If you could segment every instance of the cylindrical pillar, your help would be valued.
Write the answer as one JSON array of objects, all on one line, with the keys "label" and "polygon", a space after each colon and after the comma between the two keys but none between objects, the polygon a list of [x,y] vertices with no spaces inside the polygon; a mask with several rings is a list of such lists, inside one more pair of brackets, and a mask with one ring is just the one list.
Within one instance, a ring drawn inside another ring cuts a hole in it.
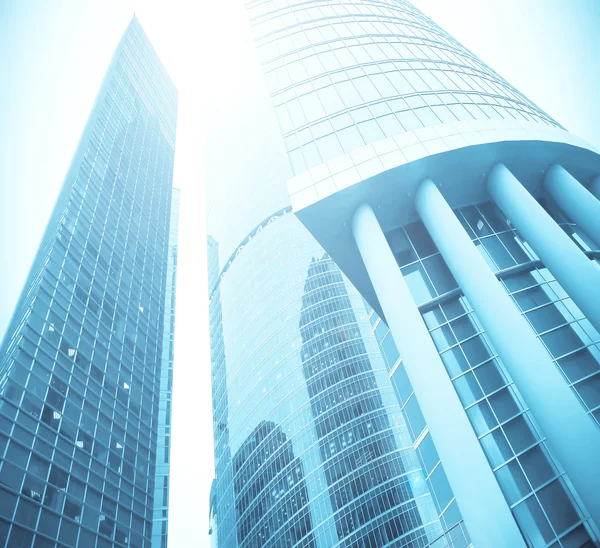
[{"label": "cylindrical pillar", "polygon": [[598,177],[595,177],[590,185],[589,189],[592,194],[599,200],[600,200],[600,176],[596,176]]},{"label": "cylindrical pillar", "polygon": [[573,222],[580,226],[586,234],[592,238],[596,244],[600,245],[600,201],[587,189],[560,165],[556,164],[549,169],[544,181],[544,188]]},{"label": "cylindrical pillar", "polygon": [[352,226],[354,238],[405,366],[409,378],[469,532],[476,546],[494,548],[500,546],[525,547],[524,541],[454,388],[373,211],[367,204],[362,204],[355,213]]},{"label": "cylindrical pillar", "polygon": [[552,451],[564,468],[595,522],[600,525],[600,430],[586,412],[554,363],[543,345],[489,267],[433,182],[427,179],[420,186],[416,195],[416,208],[431,237],[485,330],[499,356],[542,430]]},{"label": "cylindrical pillar", "polygon": [[503,164],[496,164],[490,174],[487,188],[495,202],[517,229],[568,294],[596,329],[600,331],[600,268],[589,259],[565,233],[535,199]]}]

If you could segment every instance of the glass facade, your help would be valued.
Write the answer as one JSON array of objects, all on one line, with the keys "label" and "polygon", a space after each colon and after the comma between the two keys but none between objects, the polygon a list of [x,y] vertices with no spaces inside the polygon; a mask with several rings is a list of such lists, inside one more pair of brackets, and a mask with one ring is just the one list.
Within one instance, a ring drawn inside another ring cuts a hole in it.
[{"label": "glass facade", "polygon": [[[567,478],[553,458],[530,413],[466,299],[461,292],[422,223],[416,222],[387,233],[387,239],[449,375],[508,503],[525,538],[530,546],[583,546],[596,537],[584,511],[579,505]],[[600,337],[525,241],[501,212],[490,201],[454,210],[457,217],[490,267],[502,283],[547,349],[588,412],[599,421],[598,382],[600,375]],[[392,371],[394,383],[423,466],[428,474],[438,465],[438,458],[416,398],[386,324],[367,306],[374,332]],[[567,221],[547,199],[541,198],[541,202],[568,235],[592,258],[600,256],[600,249],[575,225]],[[437,488],[432,484],[432,492],[437,495]]]},{"label": "glass facade", "polygon": [[170,232],[171,203],[177,93],[135,17],[117,48],[69,170],[0,351],[0,541],[9,546],[73,546],[98,547],[151,545],[156,477],[165,480],[165,468],[157,469],[157,443],[165,458],[168,422],[158,411],[169,407],[170,384],[161,382],[170,375],[170,349],[164,345],[172,340],[173,259],[174,231]]},{"label": "glass facade", "polygon": [[[427,481],[404,421],[386,363],[368,324],[362,299],[291,212],[285,181],[308,164],[297,164],[293,156],[305,154],[307,141],[290,149],[290,136],[313,136],[307,122],[284,130],[270,66],[262,66],[272,101],[265,107],[261,97],[246,104],[262,122],[253,132],[239,130],[224,137],[220,128],[228,123],[222,112],[208,144],[207,160],[208,250],[211,349],[216,476],[211,494],[211,538],[218,546],[291,545],[342,546],[425,545],[466,547],[471,542],[442,466],[428,462]],[[251,2],[246,5],[256,34],[263,19],[287,29],[291,11],[321,17],[321,23],[340,30],[334,11],[351,9],[339,3],[323,2],[294,5],[283,2]],[[371,123],[378,107],[373,103],[367,109],[342,105],[339,120],[350,120],[339,130],[366,130],[359,116],[368,116]],[[244,149],[240,162],[217,161],[222,150]],[[324,74],[332,91],[345,70],[342,65]],[[351,38],[348,34],[334,46],[341,57]],[[305,110],[317,125],[324,112]],[[271,42],[290,44],[283,31]],[[301,91],[288,83],[285,99]],[[251,150],[262,159],[259,166],[247,151]],[[416,105],[419,93],[412,88],[412,104]],[[263,143],[256,133],[258,129],[268,134]],[[352,9],[362,10],[369,3],[355,3]],[[314,48],[330,48],[322,38]],[[366,143],[361,136],[352,146]],[[325,136],[337,138],[333,128]],[[239,117],[247,115],[234,105]],[[266,57],[258,39],[262,60]],[[283,56],[277,63],[288,66]],[[236,127],[247,127],[237,119]]]},{"label": "glass facade", "polygon": [[169,246],[167,264],[167,276],[165,292],[165,309],[162,349],[162,358],[160,374],[160,389],[158,413],[158,432],[156,454],[156,465],[152,541],[152,548],[167,548],[168,530],[168,513],[170,466],[172,390],[173,382],[173,362],[175,319],[177,258],[178,254],[178,236],[180,193],[179,189],[174,188],[172,192],[170,219]]},{"label": "glass facade", "polygon": [[[403,546],[426,546],[445,535],[406,428],[383,358],[372,335],[362,299],[294,216],[285,209],[265,221],[223,270],[211,296],[211,333],[216,475],[213,497],[219,546],[382,546],[388,543]],[[209,239],[209,272],[214,272],[216,241]],[[466,546],[469,542],[465,532],[455,546]],[[461,520],[459,512],[455,512],[453,526]]]},{"label": "glass facade", "polygon": [[508,120],[560,126],[469,51],[405,0],[364,0],[349,2],[337,0],[295,2],[284,0],[253,0],[246,4],[274,107],[293,171],[297,174],[367,144],[409,131],[451,122],[481,120]]},{"label": "glass facade", "polygon": [[[267,137],[240,139],[257,154],[267,153],[260,168],[245,154],[242,171],[220,163],[208,171],[209,264],[216,472],[211,519],[217,524],[219,545],[271,545],[366,546],[403,545],[467,546],[471,542],[445,471],[389,329],[362,300],[354,287],[293,216],[285,184],[311,196],[293,203],[299,211],[354,184],[335,204],[353,203],[371,176],[428,155],[491,141],[538,139],[540,135],[566,135],[561,126],[405,0],[306,1],[252,0],[245,3],[266,87],[269,108],[255,104]],[[417,221],[412,197],[404,220],[385,235],[499,487],[498,500],[509,506],[508,519],[529,546],[575,547],[595,542],[596,529],[480,323],[422,223]],[[481,192],[475,202],[454,211],[476,246],[542,342],[587,412],[598,422],[599,335],[510,222]],[[600,254],[593,242],[548,199],[539,200],[588,258],[599,260]],[[312,231],[327,230],[326,222],[298,214]],[[249,500],[237,485],[254,469],[254,480],[243,480],[255,493]],[[281,458],[271,464],[269,456],[278,442]],[[321,207],[327,219],[336,220],[336,211]],[[249,448],[264,468],[253,463]]]}]

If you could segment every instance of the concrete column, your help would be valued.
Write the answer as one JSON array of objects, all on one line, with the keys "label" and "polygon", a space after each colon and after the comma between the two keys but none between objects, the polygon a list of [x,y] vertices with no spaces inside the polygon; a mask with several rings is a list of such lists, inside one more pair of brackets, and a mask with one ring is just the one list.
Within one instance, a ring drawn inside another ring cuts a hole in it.
[{"label": "concrete column", "polygon": [[590,192],[599,200],[600,200],[600,176],[599,176],[595,178],[594,178],[589,188]]},{"label": "concrete column", "polygon": [[543,186],[546,191],[553,197],[556,202],[572,221],[579,225],[585,233],[593,239],[596,244],[600,245],[600,201],[587,189],[560,165],[556,164],[551,167],[546,175]]},{"label": "concrete column", "polygon": [[531,327],[489,267],[433,182],[427,179],[420,185],[416,195],[416,208],[431,237],[437,246],[448,267],[468,300],[510,375],[542,430],[555,457],[559,460],[596,523],[600,526],[600,430],[582,406]]},{"label": "concrete column", "polygon": [[525,543],[443,364],[373,211],[366,203],[355,211],[352,227],[354,238],[405,366],[409,378],[464,519],[475,546],[495,548],[499,546],[524,547]]},{"label": "concrete column", "polygon": [[600,268],[583,253],[555,222],[535,199],[503,164],[497,164],[491,171],[487,185],[488,191],[496,203],[529,244],[545,265],[596,329],[600,331]]}]

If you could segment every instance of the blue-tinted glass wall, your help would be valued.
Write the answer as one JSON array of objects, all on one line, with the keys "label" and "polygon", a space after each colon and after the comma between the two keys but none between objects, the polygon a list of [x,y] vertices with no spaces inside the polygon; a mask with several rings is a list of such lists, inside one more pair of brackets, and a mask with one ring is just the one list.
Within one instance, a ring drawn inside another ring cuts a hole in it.
[{"label": "blue-tinted glass wall", "polygon": [[[335,232],[335,209],[354,200],[348,185],[367,186],[358,182],[412,160],[423,157],[424,177],[432,176],[440,185],[456,173],[452,164],[438,179],[430,174],[426,156],[480,142],[468,134],[471,127],[499,140],[511,138],[487,129],[521,128],[562,133],[558,124],[439,27],[404,0],[319,1],[255,0],[246,2],[268,87],[295,178],[290,184],[290,192],[297,192],[294,209],[321,241],[330,227],[324,221],[322,234],[302,216],[302,207],[318,198],[330,200],[331,211],[319,210]],[[579,507],[570,488],[532,422],[532,418],[477,319],[422,224],[414,222],[413,199],[407,199],[408,208],[396,212],[396,230],[388,232],[388,240],[415,301],[419,305],[431,335],[520,528],[531,545],[579,545],[590,539],[585,509]],[[478,249],[509,292],[589,412],[597,420],[600,413],[598,333],[506,219],[486,202],[456,212]],[[452,499],[437,453],[399,356],[385,324],[372,315],[376,335],[387,360],[412,435],[443,521]],[[548,202],[547,207],[590,258],[598,255],[595,248],[577,226],[565,222],[558,209]],[[342,195],[337,203],[330,196],[337,189]],[[372,195],[365,191],[364,199],[367,203]]]},{"label": "blue-tinted glass wall", "polygon": [[[349,546],[362,542],[380,545],[388,541],[424,546],[444,533],[412,447],[383,361],[372,335],[360,296],[286,208],[261,224],[231,257],[211,294],[211,328],[216,477],[213,491],[219,546]],[[208,246],[214,255],[218,247],[213,240]]]},{"label": "blue-tinted glass wall", "polygon": [[121,40],[102,85],[7,332],[0,355],[0,451],[3,456],[0,472],[0,537],[11,546],[150,546],[151,539],[163,344],[177,93],[135,17]]},{"label": "blue-tinted glass wall", "polygon": [[346,2],[339,0],[293,2],[272,0],[251,0],[247,5],[265,75],[281,131],[294,173],[298,174],[366,144],[408,131],[444,123],[475,120],[504,119],[516,121],[535,121],[546,125],[559,125],[447,33],[408,2],[400,0]]},{"label": "blue-tinted glass wall", "polygon": [[[594,537],[590,524],[572,493],[568,480],[549,451],[519,393],[471,308],[448,269],[422,223],[415,222],[387,233],[388,241],[456,390],[506,498],[525,537],[533,545],[580,546]],[[543,343],[588,412],[598,421],[600,414],[600,336],[539,259],[529,245],[491,202],[455,209],[457,217],[490,267],[495,273]],[[376,336],[388,361],[400,401],[434,494],[438,492],[435,474],[441,465],[412,388],[387,326],[372,312],[370,316]],[[541,202],[563,229],[590,258],[598,257],[598,248],[578,226],[567,220],[548,198],[540,198]]]},{"label": "blue-tinted glass wall", "polygon": [[166,548],[168,535],[168,513],[170,466],[171,425],[173,370],[174,331],[175,327],[176,279],[178,248],[178,234],[180,193],[179,189],[173,189],[170,216],[169,247],[167,265],[167,276],[165,292],[165,309],[161,368],[160,375],[160,390],[158,416],[158,433],[156,455],[156,466],[152,544],[153,548]]},{"label": "blue-tinted glass wall", "polygon": [[[233,52],[218,51],[219,66],[227,67],[235,94],[217,92],[210,110],[214,117],[207,141],[207,208],[211,349],[216,476],[211,493],[211,531],[220,546],[286,545],[347,546],[363,543],[382,544],[384,537],[399,545],[418,545],[436,541],[443,547],[456,537],[446,538],[410,440],[381,355],[374,338],[360,296],[290,211],[286,181],[292,174],[277,121],[257,60],[242,47]],[[468,545],[468,535],[458,526],[455,546]],[[460,511],[456,510],[453,523],[461,523]]]}]

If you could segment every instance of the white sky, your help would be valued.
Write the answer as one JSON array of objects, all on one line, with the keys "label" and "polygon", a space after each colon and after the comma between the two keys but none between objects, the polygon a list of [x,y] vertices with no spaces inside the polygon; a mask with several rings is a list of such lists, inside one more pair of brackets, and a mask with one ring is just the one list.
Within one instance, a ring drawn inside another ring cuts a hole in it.
[{"label": "white sky", "polygon": [[[6,327],[114,48],[135,12],[180,92],[174,184],[182,189],[176,325],[170,524],[170,548],[208,546],[208,496],[213,475],[211,397],[207,315],[203,167],[203,117],[215,98],[226,94],[229,101],[244,90],[228,88],[228,68],[218,61],[225,50],[235,51],[246,32],[242,12],[233,18],[238,1],[146,0],[0,0],[0,337]],[[596,0],[415,0],[416,5],[546,111],[573,132],[600,147],[600,98],[599,53],[600,3]]]}]

